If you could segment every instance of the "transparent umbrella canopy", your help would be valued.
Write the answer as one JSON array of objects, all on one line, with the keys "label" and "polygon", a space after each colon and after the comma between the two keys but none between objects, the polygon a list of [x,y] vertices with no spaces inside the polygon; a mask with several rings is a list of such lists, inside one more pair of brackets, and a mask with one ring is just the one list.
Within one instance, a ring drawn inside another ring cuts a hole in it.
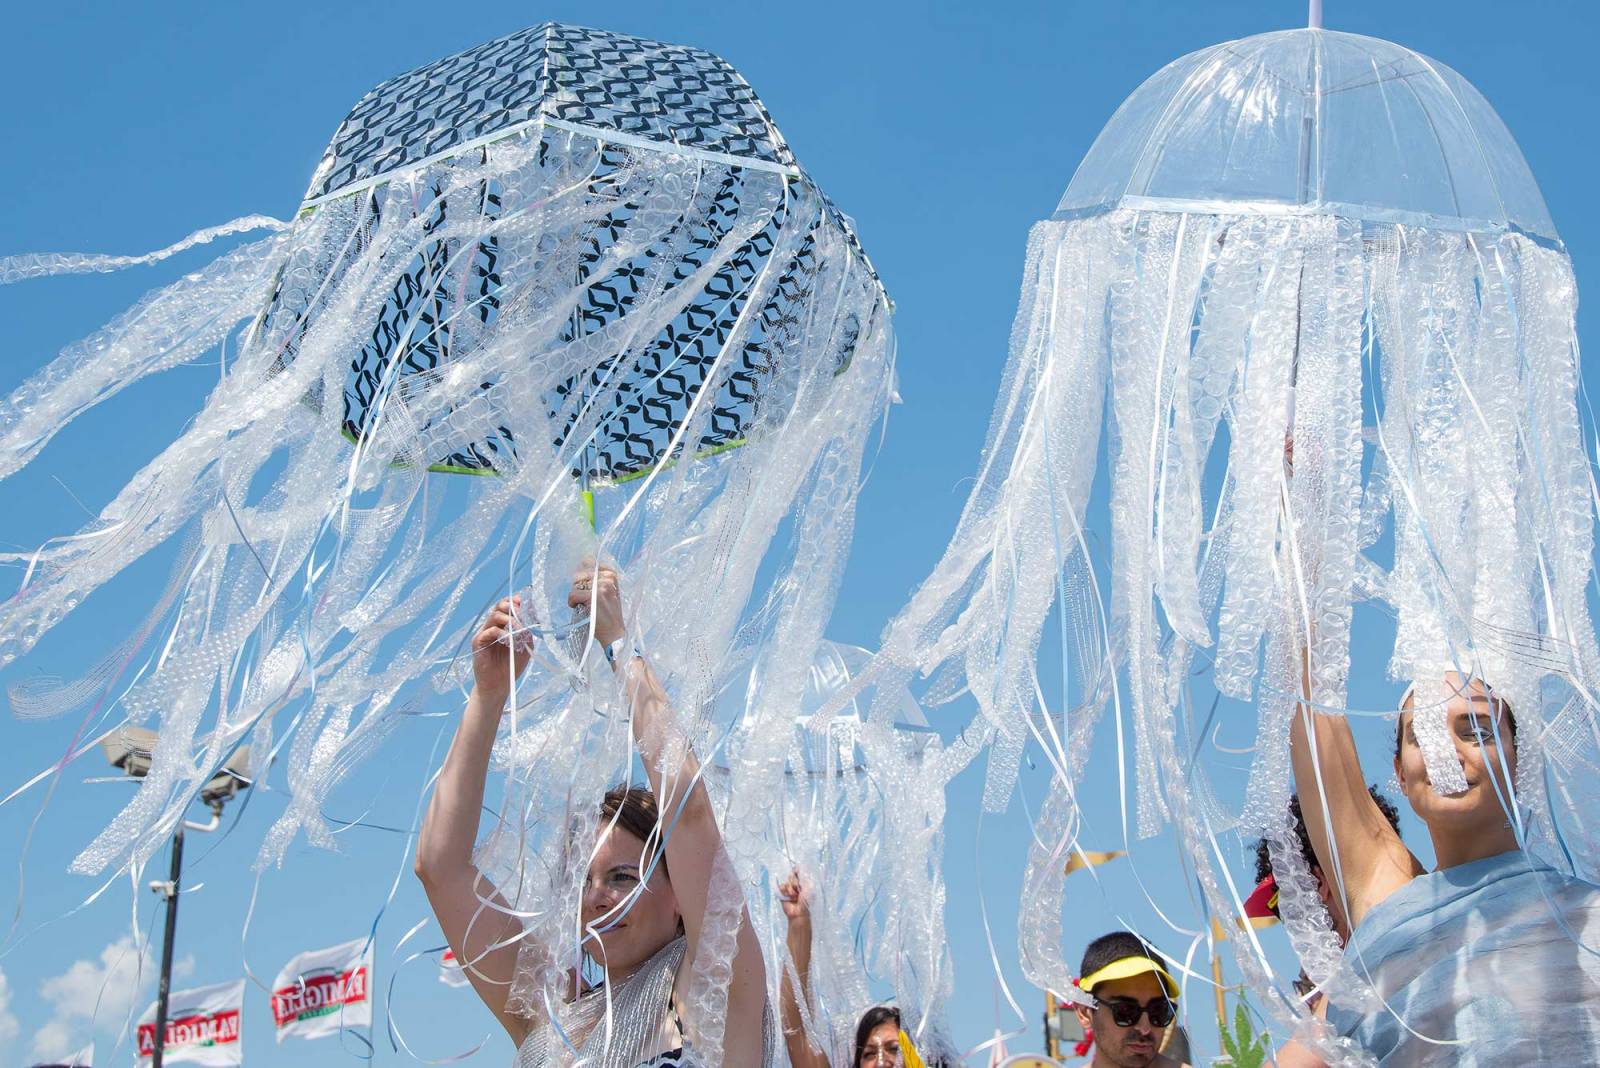
[{"label": "transparent umbrella canopy", "polygon": [[1144,82],[1115,112],[1080,165],[1058,208],[1058,216],[1114,208],[1339,215],[1346,218],[1473,231],[1514,230],[1554,242],[1556,231],[1534,177],[1510,132],[1482,94],[1450,67],[1390,41],[1341,32],[1297,28],[1208,47],[1178,59]]}]

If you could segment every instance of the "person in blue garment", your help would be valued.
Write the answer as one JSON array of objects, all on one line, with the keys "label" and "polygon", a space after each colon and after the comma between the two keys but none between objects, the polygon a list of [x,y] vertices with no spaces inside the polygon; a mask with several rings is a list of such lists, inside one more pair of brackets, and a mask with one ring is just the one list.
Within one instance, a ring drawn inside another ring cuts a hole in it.
[{"label": "person in blue garment", "polygon": [[[1466,790],[1447,796],[1434,789],[1414,728],[1418,689],[1409,689],[1400,703],[1393,758],[1395,774],[1412,809],[1426,827],[1438,862],[1431,873],[1407,848],[1370,794],[1346,717],[1314,710],[1307,704],[1293,717],[1290,753],[1309,839],[1350,927],[1346,955],[1356,973],[1372,983],[1384,1004],[1365,1013],[1333,1002],[1326,1010],[1332,1028],[1385,1066],[1432,1064],[1502,1066],[1600,1064],[1600,888],[1544,864],[1521,848],[1511,819],[1518,735],[1514,711],[1484,680],[1446,672],[1446,725],[1464,776]],[[1281,1051],[1279,1066],[1306,1063],[1303,1048]]]}]

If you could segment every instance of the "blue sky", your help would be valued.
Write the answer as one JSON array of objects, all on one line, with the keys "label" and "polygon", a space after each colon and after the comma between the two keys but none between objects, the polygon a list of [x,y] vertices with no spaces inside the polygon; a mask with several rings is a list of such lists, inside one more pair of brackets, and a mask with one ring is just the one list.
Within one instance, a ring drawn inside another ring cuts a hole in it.
[{"label": "blue sky", "polygon": [[[832,637],[868,647],[940,554],[966,495],[1002,370],[1028,225],[1049,213],[1100,126],[1134,86],[1173,57],[1221,40],[1303,23],[1298,0],[1171,2],[705,4],[666,3],[447,5],[406,1],[240,5],[172,1],[159,6],[101,3],[15,6],[7,15],[0,140],[11,146],[0,174],[0,252],[75,250],[136,253],[162,246],[197,228],[256,211],[287,217],[335,125],[361,93],[387,76],[547,18],[702,46],[724,55],[753,83],[809,171],[848,213],[897,302],[902,397],[865,494]],[[420,1056],[445,1057],[490,1039],[471,1064],[505,1063],[511,1050],[469,993],[439,987],[426,960],[395,973],[390,947],[426,912],[395,833],[353,830],[335,855],[297,846],[284,868],[261,879],[253,921],[244,929],[255,843],[281,803],[263,791],[231,836],[193,836],[179,938],[184,982],[212,983],[238,976],[242,962],[267,980],[291,953],[360,936],[379,912],[380,990],[394,977],[395,1014]],[[1593,6],[1545,2],[1329,0],[1327,26],[1394,39],[1453,66],[1481,89],[1518,137],[1574,259],[1581,287],[1600,277],[1600,216],[1592,209],[1597,146],[1591,130],[1600,92]],[[63,874],[69,860],[127,797],[124,785],[80,781],[100,770],[86,759],[63,780],[34,832],[24,867],[0,863],[0,914],[21,916],[0,963],[0,1062],[27,1063],[37,1034],[76,1049],[93,1029],[78,997],[112,972],[110,1003],[130,996],[116,950],[134,922],[159,938],[150,892],[122,881],[79,909],[98,884]],[[1016,891],[1029,837],[1023,797],[1037,798],[1042,777],[1029,773],[1009,812],[978,821],[981,768],[953,784],[947,842],[948,917],[958,978],[950,1016],[957,1041],[971,1047],[1001,1026],[1027,1028],[1012,1049],[1036,1048],[1041,998],[1014,967]],[[61,434],[33,467],[0,486],[0,544],[19,549],[74,528],[172,435],[209,389],[215,370],[195,366],[143,383]],[[51,356],[153,287],[208,259],[206,252],[165,267],[0,288],[0,388],[9,391]],[[1184,944],[1159,921],[1146,892],[1181,926],[1200,922],[1167,838],[1140,844],[1140,861],[1074,877],[1065,927],[1069,960],[1091,936],[1127,919],[1170,949]],[[0,672],[0,687],[40,670],[72,675],[108,649],[152,592],[156,569],[126,575],[19,666]],[[367,807],[403,822],[430,760],[437,720],[396,739],[341,799],[352,817]],[[70,740],[70,723],[5,721],[0,795],[53,761]],[[273,1047],[263,997],[255,991],[245,1024],[247,1064],[355,1063],[335,1042]],[[1104,802],[1085,844],[1118,846],[1115,750],[1102,748],[1085,788]],[[0,810],[0,861],[19,856],[40,805],[36,793]],[[1356,701],[1392,700],[1380,671],[1386,648],[1357,648]],[[998,995],[979,899],[986,903],[996,963],[1026,1015],[1019,1019]],[[1216,1050],[1205,997],[1190,999],[1200,1051]],[[1596,316],[1580,309],[1580,336],[1589,341]],[[378,1061],[405,1063],[380,1037]]]}]

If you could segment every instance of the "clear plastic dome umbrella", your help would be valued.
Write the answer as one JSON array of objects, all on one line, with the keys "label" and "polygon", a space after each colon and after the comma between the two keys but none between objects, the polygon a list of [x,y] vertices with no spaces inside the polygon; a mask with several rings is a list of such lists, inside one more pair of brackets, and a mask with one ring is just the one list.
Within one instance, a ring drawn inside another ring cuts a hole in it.
[{"label": "clear plastic dome umbrella", "polygon": [[1538,187],[1511,134],[1483,96],[1453,69],[1393,42],[1333,31],[1290,30],[1229,42],[1183,56],[1147,80],[1117,109],[1079,166],[1057,210],[1061,218],[1118,208],[1234,215],[1333,215],[1346,219],[1482,233],[1512,230],[1553,245],[1558,238]]}]

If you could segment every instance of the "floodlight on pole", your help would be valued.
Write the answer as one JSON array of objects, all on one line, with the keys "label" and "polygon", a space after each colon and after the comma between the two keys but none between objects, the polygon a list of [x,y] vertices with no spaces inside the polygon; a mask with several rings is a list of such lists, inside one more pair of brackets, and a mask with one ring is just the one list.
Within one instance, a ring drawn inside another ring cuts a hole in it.
[{"label": "floodlight on pole", "polygon": [[[169,880],[150,882],[150,889],[166,898],[166,914],[153,1041],[151,1068],[162,1068],[170,990],[185,828],[207,833],[219,827],[223,805],[239,791],[251,785],[248,750],[241,748],[234,752],[200,790],[199,799],[209,807],[211,817],[205,824],[181,819],[172,839]],[[103,737],[99,743],[110,764],[131,778],[143,779],[150,770],[158,738],[156,731],[125,725]]]}]

